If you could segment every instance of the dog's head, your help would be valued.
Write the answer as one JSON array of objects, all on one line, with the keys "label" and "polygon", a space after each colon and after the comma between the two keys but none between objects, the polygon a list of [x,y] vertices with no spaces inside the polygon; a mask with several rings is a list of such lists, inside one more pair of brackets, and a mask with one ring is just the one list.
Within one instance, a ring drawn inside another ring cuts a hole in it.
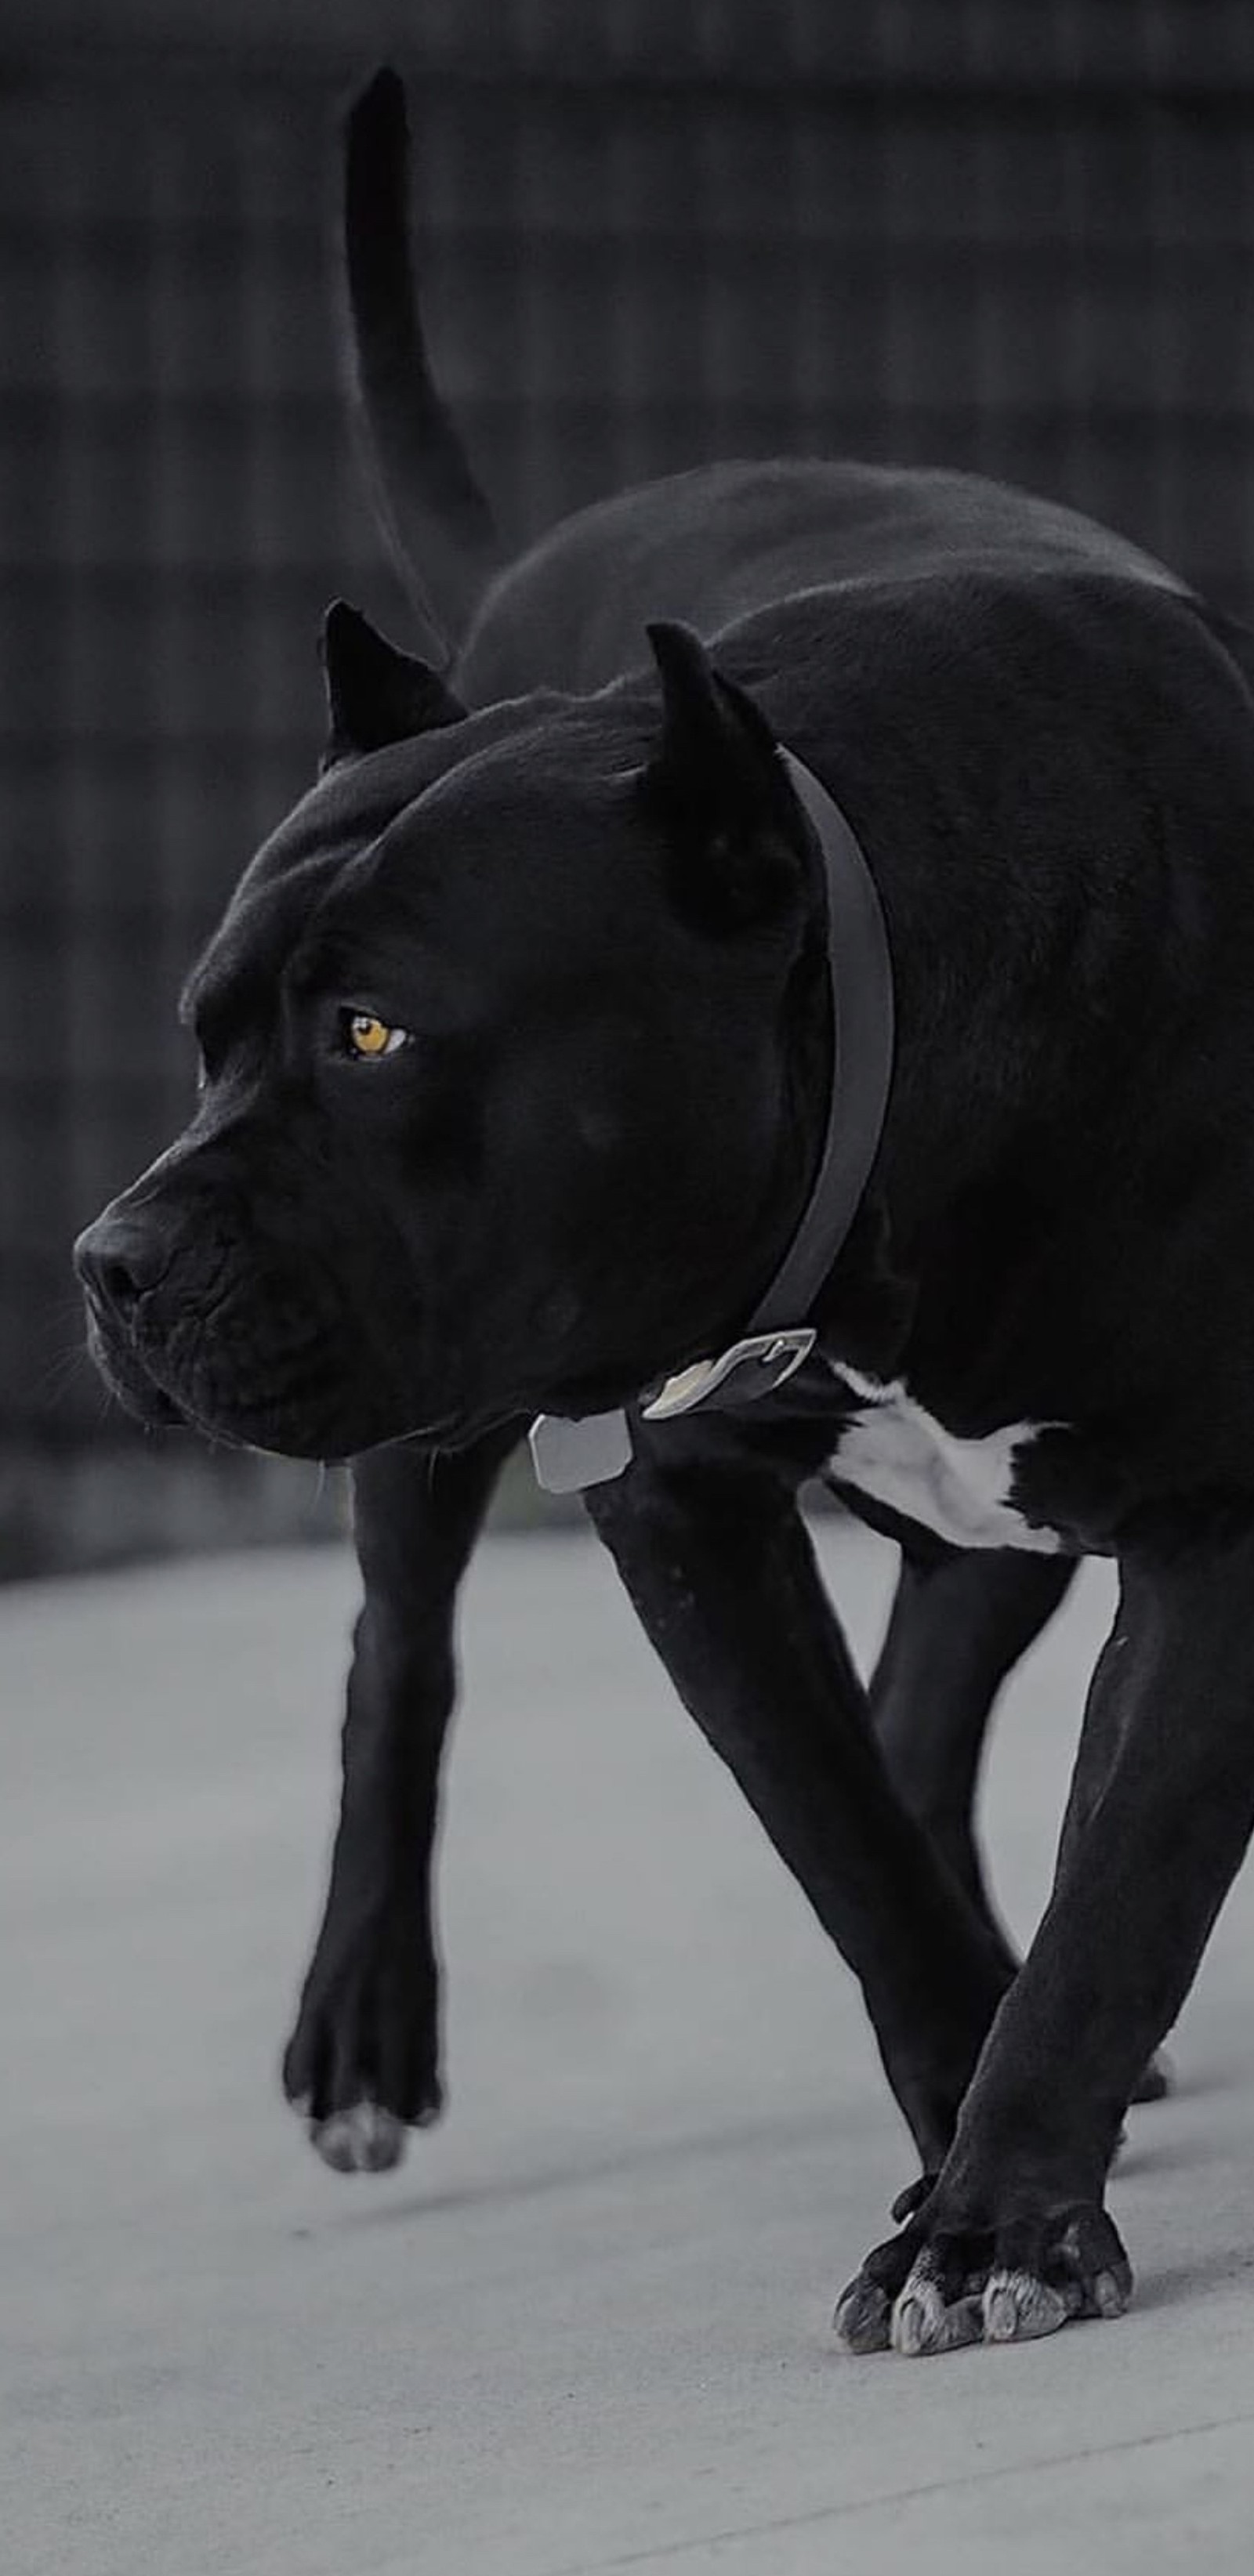
[{"label": "dog's head", "polygon": [[581,701],[539,696],[467,715],[433,674],[385,644],[351,609],[334,609],[324,638],[332,730],[322,775],[249,866],[184,995],[202,1059],[199,1104],[187,1130],[83,1235],[76,1248],[94,1356],[120,1399],[149,1422],[184,1421],[221,1437],[296,1456],[343,1457],[400,1437],[455,1447],[491,1424],[543,1408],[572,1414],[614,1403],[743,1327],[803,1204],[823,1125],[827,990],[820,871],[765,719],[681,627],[650,630],[658,672]]}]

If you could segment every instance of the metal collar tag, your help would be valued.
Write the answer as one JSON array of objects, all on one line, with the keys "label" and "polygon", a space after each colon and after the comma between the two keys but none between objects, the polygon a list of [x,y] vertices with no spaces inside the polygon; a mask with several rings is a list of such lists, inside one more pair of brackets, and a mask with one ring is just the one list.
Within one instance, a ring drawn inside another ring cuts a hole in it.
[{"label": "metal collar tag", "polygon": [[541,1414],[534,1420],[528,1436],[536,1481],[545,1492],[562,1495],[617,1478],[629,1466],[633,1452],[630,1428],[624,1409],[573,1420]]},{"label": "metal collar tag", "polygon": [[[790,1316],[807,1312],[849,1231],[878,1149],[890,1087],[894,1040],[893,985],[886,930],[874,880],[848,821],[818,779],[782,745],[779,754],[823,852],[828,894],[828,947],[833,1009],[833,1076],[827,1129],[820,1165],[806,1210],[746,1336],[713,1358],[696,1361],[669,1377],[641,1408],[642,1418],[659,1423],[693,1411],[717,1394],[723,1407],[749,1403],[781,1386],[815,1346],[815,1328],[791,1323]],[[541,1414],[529,1434],[534,1470],[541,1487],[555,1494],[576,1491],[623,1474],[632,1456],[631,1430],[622,1408],[576,1421]]]}]

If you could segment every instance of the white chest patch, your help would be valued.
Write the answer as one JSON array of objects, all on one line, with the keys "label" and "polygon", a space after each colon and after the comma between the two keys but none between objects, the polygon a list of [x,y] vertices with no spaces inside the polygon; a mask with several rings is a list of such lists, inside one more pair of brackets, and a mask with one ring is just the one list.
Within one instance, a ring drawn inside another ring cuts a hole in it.
[{"label": "white chest patch", "polygon": [[904,1383],[882,1384],[845,1365],[835,1364],[835,1372],[864,1402],[843,1429],[828,1466],[832,1474],[959,1547],[1008,1548],[1057,1553],[1062,1543],[1053,1531],[1028,1525],[1009,1502],[1016,1452],[1046,1426],[1026,1421],[972,1440],[953,1436],[907,1393]]}]

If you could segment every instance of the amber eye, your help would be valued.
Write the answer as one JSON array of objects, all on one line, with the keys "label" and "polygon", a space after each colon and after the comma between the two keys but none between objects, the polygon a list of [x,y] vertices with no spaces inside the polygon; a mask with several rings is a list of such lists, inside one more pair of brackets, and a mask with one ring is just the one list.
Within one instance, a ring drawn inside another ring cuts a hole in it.
[{"label": "amber eye", "polygon": [[384,1022],[373,1013],[361,1011],[345,1011],[342,1015],[342,1029],[347,1052],[359,1060],[375,1060],[395,1053],[407,1043],[408,1031]]}]

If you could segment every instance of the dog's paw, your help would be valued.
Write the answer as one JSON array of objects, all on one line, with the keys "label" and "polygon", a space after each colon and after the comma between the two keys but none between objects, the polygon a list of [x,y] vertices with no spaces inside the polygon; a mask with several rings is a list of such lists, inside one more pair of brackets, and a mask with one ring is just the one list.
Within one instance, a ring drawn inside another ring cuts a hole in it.
[{"label": "dog's paw", "polygon": [[947,2225],[941,2195],[934,2193],[894,2238],[875,2248],[841,2295],[833,2318],[838,2338],[850,2353],[861,2354],[891,2349],[910,2357],[953,2351],[967,2345],[1035,2340],[1075,2320],[1117,2317],[1127,2308],[1133,2277],[1122,2243],[1109,2215],[1095,2203],[1078,2202],[1029,2222],[1019,2218],[997,2229],[975,2230]]},{"label": "dog's paw", "polygon": [[[407,2127],[394,2113],[377,2104],[363,2099],[352,2107],[335,2111],[322,2121],[309,2120],[310,2141],[323,2161],[338,2173],[383,2172],[402,2163],[407,2147]],[[427,2125],[437,2114],[433,2111],[420,2118],[415,2125]]]},{"label": "dog's paw", "polygon": [[440,2116],[444,2100],[439,2068],[438,1992],[434,1962],[428,1950],[383,1918],[341,1944],[329,1919],[307,1978],[296,2023],[282,2058],[282,2084],[289,2103],[303,2116],[314,2151],[334,2170],[344,2173],[379,2172],[398,2166],[404,2156],[408,2129],[429,2126]]}]

